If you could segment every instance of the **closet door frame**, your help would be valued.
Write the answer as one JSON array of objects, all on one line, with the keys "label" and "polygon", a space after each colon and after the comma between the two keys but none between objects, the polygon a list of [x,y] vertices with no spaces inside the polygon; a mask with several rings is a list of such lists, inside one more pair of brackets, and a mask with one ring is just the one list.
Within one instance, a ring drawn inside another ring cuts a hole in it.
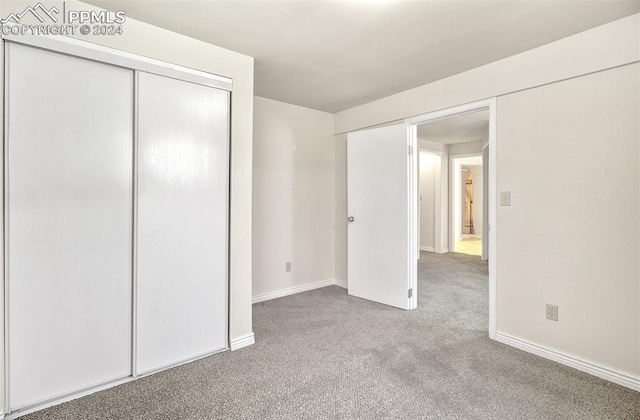
[{"label": "closet door frame", "polygon": [[[224,90],[231,92],[233,87],[233,80],[230,78],[162,61],[141,56],[69,37],[57,35],[33,35],[28,33],[22,35],[2,34],[3,41],[17,43],[100,62],[117,66],[132,70],[143,71]],[[21,26],[18,24],[5,23],[4,27]]]},{"label": "closet door frame", "polygon": [[[8,117],[8,79],[6,75],[8,70],[7,43],[14,43],[128,69],[134,71],[133,95],[134,99],[133,116],[133,142],[132,146],[133,160],[133,197],[132,220],[133,224],[132,271],[132,344],[131,359],[132,373],[129,377],[75,392],[60,398],[54,399],[20,410],[20,416],[51,406],[143,377],[229,349],[230,295],[230,221],[231,194],[230,190],[231,174],[231,103],[233,99],[233,80],[230,78],[129,53],[61,35],[22,35],[2,34],[4,50],[4,107],[3,156],[2,160],[3,190],[9,176],[6,161],[9,136]],[[137,85],[139,72],[145,72],[222,90],[229,91],[229,129],[227,167],[226,175],[227,225],[226,233],[225,324],[226,348],[185,361],[179,361],[162,369],[143,374],[137,374],[136,358],[137,278],[137,270],[136,249],[138,176],[137,172],[138,144],[138,102]],[[0,418],[4,412],[11,419],[14,414],[8,411],[9,393],[9,296],[8,292],[9,284],[7,264],[8,260],[8,252],[6,231],[7,221],[7,196],[6,189],[3,193],[4,204],[2,221],[3,225],[3,235],[2,239],[4,246],[2,279],[4,296],[3,355],[4,375],[3,410],[0,410]],[[19,24],[4,24],[8,26],[22,26]]]}]

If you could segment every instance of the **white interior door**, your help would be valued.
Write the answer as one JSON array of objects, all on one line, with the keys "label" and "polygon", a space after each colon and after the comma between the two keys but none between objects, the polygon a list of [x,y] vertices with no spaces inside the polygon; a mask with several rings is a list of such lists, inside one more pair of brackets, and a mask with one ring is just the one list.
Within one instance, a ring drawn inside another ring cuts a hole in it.
[{"label": "white interior door", "polygon": [[348,290],[350,295],[405,309],[414,309],[416,304],[417,204],[417,153],[413,139],[409,138],[407,126],[398,125],[349,133],[347,144],[348,202]]},{"label": "white interior door", "polygon": [[137,303],[137,373],[146,373],[214,352],[227,347],[228,185],[230,93],[198,84],[140,72],[138,82],[139,124],[138,159]]},{"label": "white interior door", "polygon": [[14,410],[96,385],[131,375],[132,298],[131,291],[132,254],[132,201],[133,71],[16,44],[7,43],[7,132],[5,161],[6,275],[8,302],[8,341],[9,409]]}]

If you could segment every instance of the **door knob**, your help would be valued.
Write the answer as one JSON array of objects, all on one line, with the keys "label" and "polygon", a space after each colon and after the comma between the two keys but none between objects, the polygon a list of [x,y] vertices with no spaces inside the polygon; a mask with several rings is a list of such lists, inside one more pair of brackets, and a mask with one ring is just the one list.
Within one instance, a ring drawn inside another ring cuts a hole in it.
[{"label": "door knob", "polygon": [[355,218],[353,216],[349,216],[348,219],[349,222],[354,222]]}]

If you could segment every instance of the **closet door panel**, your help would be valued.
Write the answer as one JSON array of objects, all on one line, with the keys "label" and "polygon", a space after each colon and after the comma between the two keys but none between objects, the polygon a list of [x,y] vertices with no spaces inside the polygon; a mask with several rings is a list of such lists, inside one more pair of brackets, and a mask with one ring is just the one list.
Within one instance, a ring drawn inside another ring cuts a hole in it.
[{"label": "closet door panel", "polygon": [[127,70],[73,57],[15,44],[7,44],[8,63],[7,80],[8,101],[5,182],[8,307],[9,409],[15,409],[131,375],[132,323],[132,207],[133,73]]},{"label": "closet door panel", "polygon": [[149,372],[225,348],[227,344],[227,263],[228,220],[229,92],[155,75],[140,73],[138,85],[139,121],[138,155],[137,310],[137,369],[139,373]]}]

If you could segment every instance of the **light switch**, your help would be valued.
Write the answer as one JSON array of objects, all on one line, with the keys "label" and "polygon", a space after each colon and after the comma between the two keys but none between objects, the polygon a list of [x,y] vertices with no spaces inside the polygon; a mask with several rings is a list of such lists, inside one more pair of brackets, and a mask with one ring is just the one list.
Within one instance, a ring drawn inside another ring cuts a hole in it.
[{"label": "light switch", "polygon": [[511,193],[508,191],[504,192],[500,192],[500,205],[503,206],[511,206]]}]

